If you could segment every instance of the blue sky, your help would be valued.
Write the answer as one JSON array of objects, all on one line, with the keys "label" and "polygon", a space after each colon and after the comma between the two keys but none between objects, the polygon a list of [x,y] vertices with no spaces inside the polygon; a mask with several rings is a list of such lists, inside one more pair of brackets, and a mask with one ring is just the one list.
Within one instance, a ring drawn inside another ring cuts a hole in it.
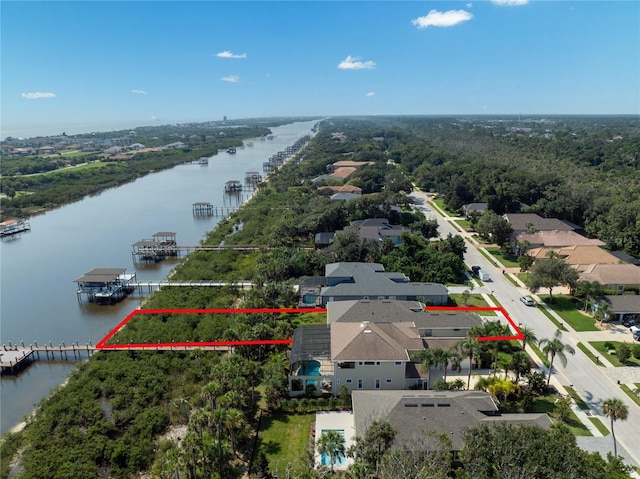
[{"label": "blue sky", "polygon": [[41,2],[1,1],[1,137],[68,132],[73,133],[150,124],[275,116],[322,115],[556,114],[640,114],[640,1],[490,0],[469,2],[443,1],[243,1]]}]

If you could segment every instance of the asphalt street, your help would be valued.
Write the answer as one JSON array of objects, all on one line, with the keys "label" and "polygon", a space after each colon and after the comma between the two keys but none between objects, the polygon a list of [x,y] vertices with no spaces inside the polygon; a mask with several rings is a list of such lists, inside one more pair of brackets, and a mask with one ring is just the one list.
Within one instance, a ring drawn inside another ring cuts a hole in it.
[{"label": "asphalt street", "polygon": [[[563,332],[561,340],[573,346],[576,351],[575,355],[568,355],[567,367],[563,367],[557,356],[553,366],[554,374],[552,382],[558,385],[571,385],[590,408],[589,414],[600,418],[606,426],[610,428],[610,420],[602,414],[601,407],[603,400],[614,397],[621,399],[629,408],[628,420],[615,422],[614,428],[619,450],[624,447],[626,457],[632,459],[636,466],[640,465],[640,407],[628,398],[611,377],[604,372],[604,367],[595,365],[577,346],[577,342],[589,340],[580,339],[582,332]],[[477,265],[489,273],[491,279],[484,282],[484,289],[493,294],[515,322],[534,329],[538,339],[553,337],[557,328],[538,308],[528,307],[518,299],[522,296],[532,294],[525,288],[516,287],[503,273],[502,268],[498,268],[483,256],[472,242],[467,239],[467,251],[464,258],[468,266]],[[445,237],[449,234],[467,236],[458,230],[444,217],[428,203],[431,197],[424,192],[414,191],[411,195],[414,199],[416,209],[424,213],[427,218],[434,218],[438,221],[440,237]],[[613,452],[613,440],[611,439],[611,452]],[[633,340],[630,336],[624,340]]]}]

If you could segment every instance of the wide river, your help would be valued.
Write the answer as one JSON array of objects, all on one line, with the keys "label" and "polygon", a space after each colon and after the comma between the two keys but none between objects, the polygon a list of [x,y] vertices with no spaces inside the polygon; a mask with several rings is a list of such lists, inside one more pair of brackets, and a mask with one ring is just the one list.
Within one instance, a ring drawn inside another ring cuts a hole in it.
[{"label": "wide river", "polygon": [[[134,309],[140,305],[138,294],[112,306],[101,306],[78,301],[75,280],[94,268],[126,268],[128,272],[135,272],[139,281],[161,281],[176,264],[176,259],[149,264],[134,262],[132,255],[132,243],[149,238],[156,232],[175,231],[178,245],[197,245],[219,222],[219,217],[197,217],[192,214],[192,203],[205,201],[217,206],[236,206],[238,201],[224,194],[224,183],[230,180],[244,181],[245,172],[252,171],[262,172],[262,165],[270,156],[292,144],[304,135],[310,135],[316,120],[272,128],[274,139],[265,141],[253,140],[253,147],[238,148],[234,155],[222,151],[209,159],[208,165],[189,164],[150,174],[131,183],[111,189],[30,219],[31,231],[11,240],[3,240],[0,244],[0,344],[6,344],[70,344],[77,341],[82,345],[97,342]],[[10,429],[68,376],[75,366],[73,361],[40,361],[35,362],[16,376],[3,375],[0,386],[0,434]]]}]

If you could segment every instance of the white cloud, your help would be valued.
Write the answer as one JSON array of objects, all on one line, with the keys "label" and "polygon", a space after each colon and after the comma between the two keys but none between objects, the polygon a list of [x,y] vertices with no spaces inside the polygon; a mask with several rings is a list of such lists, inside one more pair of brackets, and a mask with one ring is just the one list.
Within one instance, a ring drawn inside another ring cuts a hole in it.
[{"label": "white cloud", "polygon": [[243,59],[247,57],[246,53],[240,54],[235,54],[230,51],[223,51],[216,54],[217,57],[222,58]]},{"label": "white cloud", "polygon": [[375,96],[376,93],[374,92],[367,92],[365,96],[370,97]]},{"label": "white cloud", "polygon": [[491,0],[491,3],[501,6],[518,6],[525,5],[530,1],[528,0]]},{"label": "white cloud", "polygon": [[220,80],[231,83],[236,83],[240,81],[240,77],[237,75],[229,75],[225,77],[220,78],[222,79]]},{"label": "white cloud", "polygon": [[31,99],[51,98],[55,98],[56,96],[54,93],[50,92],[30,92],[26,93],[21,93],[22,98]]},{"label": "white cloud", "polygon": [[450,27],[469,20],[473,18],[472,14],[463,10],[451,10],[443,12],[432,10],[425,16],[416,18],[411,22],[421,30],[430,26],[441,27]]},{"label": "white cloud", "polygon": [[470,8],[469,9],[473,7],[473,4],[471,3],[467,3],[466,6],[466,8]]},{"label": "white cloud", "polygon": [[135,94],[144,95],[148,94],[147,93],[146,91],[138,89],[133,89],[131,92]]},{"label": "white cloud", "polygon": [[366,61],[364,62],[360,61],[360,57],[353,57],[349,55],[337,65],[339,69],[352,70],[370,69],[374,69],[376,65],[374,61]]}]

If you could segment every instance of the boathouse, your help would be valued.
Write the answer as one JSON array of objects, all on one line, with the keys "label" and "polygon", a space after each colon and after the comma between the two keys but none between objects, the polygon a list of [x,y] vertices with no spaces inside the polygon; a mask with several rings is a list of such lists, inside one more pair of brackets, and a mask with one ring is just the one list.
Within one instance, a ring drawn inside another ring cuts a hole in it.
[{"label": "boathouse", "polygon": [[134,281],[136,277],[136,273],[126,273],[126,269],[122,268],[97,268],[90,271],[81,277],[75,280],[77,284],[77,296],[80,301],[85,294],[89,302],[93,302],[101,304],[113,304],[122,300],[135,289]]},{"label": "boathouse", "polygon": [[0,236],[5,237],[16,235],[23,232],[30,231],[30,224],[24,219],[12,219],[0,223]]},{"label": "boathouse", "polygon": [[152,239],[144,239],[133,244],[133,250],[132,254],[134,259],[140,259],[144,261],[152,261],[157,262],[169,256],[177,256],[178,253],[176,239],[176,233],[172,232],[159,232],[152,235]]},{"label": "boathouse", "polygon": [[227,193],[238,192],[242,192],[243,190],[243,186],[241,182],[236,180],[231,180],[226,182],[225,187],[225,192]]}]

